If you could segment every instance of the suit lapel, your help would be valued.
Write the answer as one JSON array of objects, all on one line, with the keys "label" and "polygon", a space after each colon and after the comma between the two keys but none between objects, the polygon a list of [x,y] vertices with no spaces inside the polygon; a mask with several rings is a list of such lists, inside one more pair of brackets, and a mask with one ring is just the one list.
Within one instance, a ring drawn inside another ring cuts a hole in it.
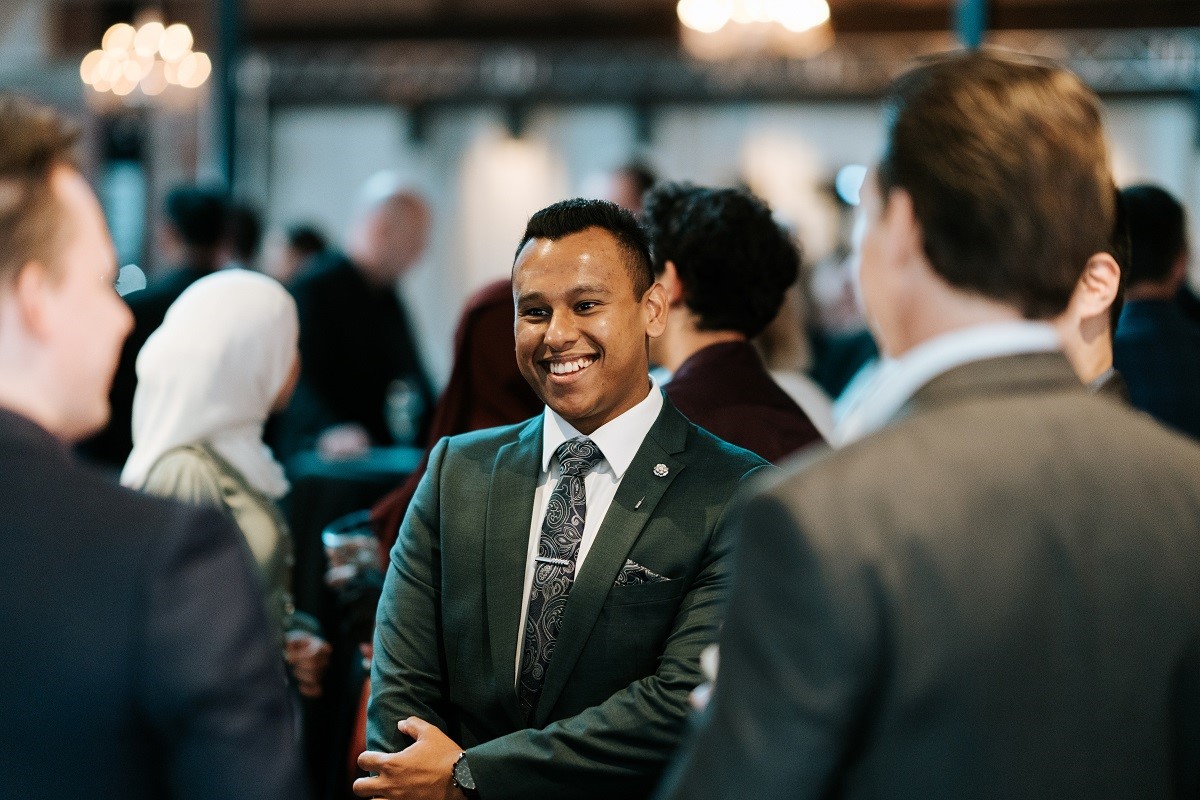
[{"label": "suit lapel", "polygon": [[[564,689],[597,620],[604,602],[634,544],[672,482],[686,466],[686,461],[677,456],[685,449],[688,423],[665,397],[663,408],[626,472],[573,586],[565,610],[560,633],[532,722],[535,727],[541,727]],[[653,471],[661,463],[668,468],[667,474],[660,477]]]},{"label": "suit lapel", "polygon": [[515,724],[524,725],[514,692],[516,648],[524,590],[524,581],[534,495],[541,469],[542,418],[540,414],[528,423],[515,442],[506,445],[497,452],[489,496],[485,537],[485,590],[487,618],[494,672],[504,704]]}]

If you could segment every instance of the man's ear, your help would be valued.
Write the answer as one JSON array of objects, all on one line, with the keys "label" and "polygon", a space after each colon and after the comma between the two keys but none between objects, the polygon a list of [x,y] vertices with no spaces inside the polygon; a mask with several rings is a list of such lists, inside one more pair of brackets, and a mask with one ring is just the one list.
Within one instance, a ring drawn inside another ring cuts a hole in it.
[{"label": "man's ear", "polygon": [[679,277],[677,268],[673,261],[667,260],[664,264],[663,272],[658,278],[658,282],[662,284],[666,294],[667,303],[671,306],[676,306],[683,303],[683,284]]},{"label": "man's ear", "polygon": [[50,323],[47,305],[47,291],[50,287],[51,277],[43,264],[36,260],[30,260],[21,267],[12,285],[13,305],[21,326],[36,338],[45,338],[50,332]]},{"label": "man's ear", "polygon": [[888,252],[892,253],[899,264],[909,264],[915,260],[923,264],[928,260],[925,252],[922,228],[916,215],[912,197],[904,188],[894,187],[887,194],[885,207],[880,211],[886,227]]},{"label": "man's ear", "polygon": [[1173,266],[1170,275],[1176,292],[1187,281],[1187,277],[1189,258],[1189,252],[1185,249],[1180,255],[1176,262]]},{"label": "man's ear", "polygon": [[655,282],[647,291],[643,297],[642,302],[646,320],[646,327],[647,335],[654,339],[661,336],[665,330],[669,307],[666,290],[661,282]]},{"label": "man's ear", "polygon": [[1088,319],[1102,315],[1107,316],[1110,308],[1116,300],[1120,285],[1121,272],[1120,267],[1113,256],[1106,252],[1098,252],[1089,258],[1075,290],[1072,304],[1076,304],[1081,319]]}]

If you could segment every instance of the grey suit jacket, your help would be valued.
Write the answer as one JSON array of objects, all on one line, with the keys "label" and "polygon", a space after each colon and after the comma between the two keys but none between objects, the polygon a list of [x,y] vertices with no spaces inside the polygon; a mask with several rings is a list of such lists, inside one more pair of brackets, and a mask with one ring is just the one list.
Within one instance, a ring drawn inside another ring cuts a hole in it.
[{"label": "grey suit jacket", "polygon": [[1086,393],[1060,354],[1038,354],[976,362],[952,370],[923,387],[897,422],[870,438],[796,468],[746,506],[736,565],[735,589],[721,643],[721,670],[706,720],[664,784],[663,798],[1195,798],[1200,792],[1200,448],[1130,409]]},{"label": "grey suit jacket", "polygon": [[[413,714],[434,723],[467,750],[469,764],[483,798],[634,797],[647,795],[683,734],[688,692],[701,681],[698,653],[716,637],[728,584],[732,541],[724,520],[739,483],[767,462],[695,427],[667,402],[628,469],[572,590],[540,700],[529,727],[518,709],[514,672],[534,492],[540,471],[542,417],[521,424],[444,439],[432,450],[427,470],[399,533],[379,607],[368,728],[369,748],[396,752],[410,742],[395,730],[397,721]],[[668,581],[624,586],[614,585],[628,558],[665,577]],[[660,478],[653,469],[661,463],[669,470]]]}]

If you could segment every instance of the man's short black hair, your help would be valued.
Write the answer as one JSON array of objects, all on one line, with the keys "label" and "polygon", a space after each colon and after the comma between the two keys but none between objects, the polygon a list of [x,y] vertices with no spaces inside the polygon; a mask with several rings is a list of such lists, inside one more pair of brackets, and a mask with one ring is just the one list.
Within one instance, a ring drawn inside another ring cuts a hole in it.
[{"label": "man's short black hair", "polygon": [[738,189],[698,187],[690,184],[672,183],[657,186],[646,195],[644,218],[652,244],[655,274],[661,275],[667,261],[672,262],[682,283],[686,306],[699,317],[699,327],[704,330],[735,330],[751,338],[762,332],[778,313],[788,289],[797,279],[800,260],[798,250],[788,233],[773,218],[769,206],[750,192]]},{"label": "man's short black hair", "polygon": [[205,249],[216,247],[224,232],[226,217],[226,202],[224,192],[216,188],[196,186],[181,186],[173,189],[166,196],[164,207],[165,214],[170,224],[178,233],[184,244],[189,247]]},{"label": "man's short black hair", "polygon": [[301,223],[289,226],[284,233],[288,246],[308,256],[324,252],[328,246],[327,240],[322,232],[313,225]]},{"label": "man's short black hair", "polygon": [[646,233],[630,212],[606,200],[575,198],[558,202],[535,213],[530,219],[514,256],[514,262],[529,241],[536,239],[558,240],[591,227],[601,228],[612,235],[626,254],[625,264],[631,276],[635,297],[640,298],[654,284],[654,275]]},{"label": "man's short black hair", "polygon": [[224,228],[224,236],[231,252],[244,265],[248,265],[254,261],[260,248],[263,233],[260,215],[251,207],[244,204],[232,204],[227,210]]},{"label": "man's short black hair", "polygon": [[1129,273],[1129,286],[1135,286],[1142,283],[1160,283],[1170,277],[1172,269],[1187,249],[1186,221],[1183,207],[1170,193],[1155,185],[1141,184],[1122,189],[1121,196],[1128,221],[1130,244]]}]

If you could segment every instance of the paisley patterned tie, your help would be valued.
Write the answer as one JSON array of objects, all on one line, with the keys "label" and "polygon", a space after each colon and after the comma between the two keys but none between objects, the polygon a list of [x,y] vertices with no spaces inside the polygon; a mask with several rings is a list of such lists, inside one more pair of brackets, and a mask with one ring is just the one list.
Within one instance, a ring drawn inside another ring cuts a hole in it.
[{"label": "paisley patterned tie", "polygon": [[576,560],[585,525],[586,501],[584,477],[605,457],[591,440],[581,437],[563,443],[556,452],[562,474],[551,495],[542,526],[537,555],[534,562],[532,586],[525,625],[518,693],[519,706],[526,719],[530,718],[539,698],[561,625],[564,610],[575,576]]}]

